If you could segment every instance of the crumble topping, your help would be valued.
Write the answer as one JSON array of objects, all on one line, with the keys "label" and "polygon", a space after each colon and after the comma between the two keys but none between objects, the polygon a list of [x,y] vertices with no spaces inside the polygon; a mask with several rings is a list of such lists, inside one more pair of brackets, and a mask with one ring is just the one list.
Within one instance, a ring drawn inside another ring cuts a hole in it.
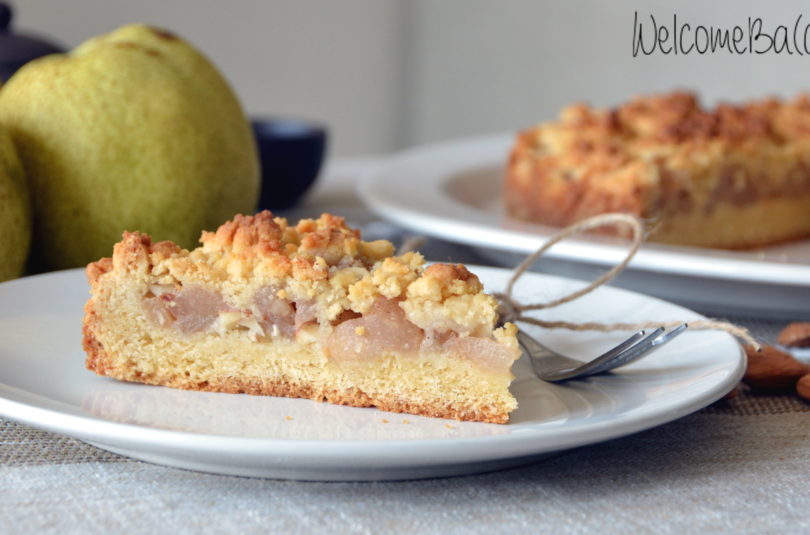
[{"label": "crumble topping", "polygon": [[[665,159],[667,169],[675,171],[707,164],[719,156],[739,157],[741,163],[764,152],[778,153],[804,151],[810,142],[810,95],[801,95],[789,101],[771,98],[734,105],[723,102],[712,109],[702,108],[695,93],[673,92],[668,94],[638,97],[614,109],[598,109],[582,103],[567,107],[562,111],[558,120],[539,125],[523,134],[523,140],[533,151],[537,158],[558,169],[566,168],[565,180],[580,180],[589,175],[608,176],[612,174],[638,177],[642,183],[656,183],[660,180],[657,170]],[[520,164],[524,169],[516,175],[528,176],[531,165],[529,161]],[[735,187],[733,173],[729,174],[730,187]],[[736,187],[741,189],[744,179],[738,177]]]},{"label": "crumble topping", "polygon": [[464,336],[486,336],[492,329],[497,317],[497,302],[492,296],[482,293],[483,287],[479,280],[462,265],[434,264],[427,268],[422,276],[409,285],[406,292],[407,298],[401,305],[410,321],[426,330],[445,331],[454,331]]},{"label": "crumble topping", "polygon": [[[147,313],[160,326],[174,320],[188,334],[207,328],[219,331],[238,329],[247,330],[251,337],[290,335],[309,323],[329,326],[352,320],[384,302],[400,308],[409,322],[432,338],[434,334],[451,331],[462,337],[471,336],[491,338],[497,317],[497,301],[484,293],[481,282],[462,265],[436,264],[426,267],[423,256],[413,252],[392,258],[393,245],[386,241],[362,242],[359,232],[347,226],[342,218],[326,214],[317,219],[306,219],[293,226],[265,211],[253,216],[238,215],[214,232],[203,232],[200,247],[192,251],[183,250],[171,242],[152,243],[147,235],[127,232],[115,247],[111,265],[108,258],[89,264],[87,272],[91,282],[109,273],[142,279]],[[179,319],[177,313],[193,309],[196,303],[205,311],[201,317]],[[351,333],[366,336],[366,326],[358,323]],[[500,328],[496,335],[503,339],[510,332]]]},{"label": "crumble topping", "polygon": [[555,140],[570,150],[581,153],[596,151],[609,155],[658,144],[691,143],[699,146],[714,140],[729,143],[767,142],[781,144],[800,137],[810,137],[810,95],[801,95],[789,101],[771,98],[738,104],[722,103],[713,108],[702,108],[696,95],[689,92],[673,92],[668,94],[637,97],[622,105],[612,109],[600,109],[581,103],[564,108],[558,121],[547,123],[548,142]]}]

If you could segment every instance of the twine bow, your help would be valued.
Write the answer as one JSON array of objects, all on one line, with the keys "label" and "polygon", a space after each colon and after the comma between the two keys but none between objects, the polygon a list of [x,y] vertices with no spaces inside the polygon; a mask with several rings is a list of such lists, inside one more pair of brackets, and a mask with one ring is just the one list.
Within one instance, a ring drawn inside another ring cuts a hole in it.
[{"label": "twine bow", "polygon": [[[635,330],[647,328],[656,328],[661,326],[669,328],[682,324],[683,320],[616,323],[551,321],[541,320],[524,314],[529,311],[551,308],[574,300],[609,282],[625,269],[637,252],[644,240],[644,228],[639,218],[628,214],[610,213],[591,217],[564,228],[548,240],[533,253],[525,258],[515,269],[503,293],[494,293],[500,304],[501,320],[505,322],[522,322],[549,329],[558,328],[576,331],[593,330],[605,332],[619,330]],[[632,243],[627,253],[622,261],[586,286],[569,294],[545,303],[522,304],[513,297],[514,288],[517,282],[525,273],[546,251],[559,242],[577,233],[608,225],[620,225],[628,227],[632,233]],[[760,346],[747,329],[729,322],[712,319],[688,321],[690,329],[707,330],[721,330],[729,333],[760,350]]]}]

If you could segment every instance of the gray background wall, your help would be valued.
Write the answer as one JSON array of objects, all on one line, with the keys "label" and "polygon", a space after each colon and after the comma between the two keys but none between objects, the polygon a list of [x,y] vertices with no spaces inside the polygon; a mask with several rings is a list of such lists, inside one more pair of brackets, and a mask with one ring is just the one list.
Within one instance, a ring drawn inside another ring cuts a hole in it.
[{"label": "gray background wall", "polygon": [[71,47],[90,37],[129,22],[150,22],[178,32],[203,50],[228,77],[250,114],[299,116],[323,121],[332,128],[333,154],[346,155],[381,153],[437,140],[520,128],[556,115],[560,107],[579,99],[606,106],[620,102],[634,94],[680,87],[697,89],[707,102],[777,94],[788,95],[810,87],[810,56],[766,54],[737,56],[721,52],[709,55],[631,57],[633,12],[645,17],[652,13],[669,23],[674,12],[684,23],[746,26],[748,17],[762,17],[767,29],[780,24],[792,25],[804,8],[803,24],[810,23],[810,4],[794,1],[765,2],[724,0],[679,2],[614,0],[541,1],[537,0],[238,0],[16,0],[16,26],[50,36]]}]

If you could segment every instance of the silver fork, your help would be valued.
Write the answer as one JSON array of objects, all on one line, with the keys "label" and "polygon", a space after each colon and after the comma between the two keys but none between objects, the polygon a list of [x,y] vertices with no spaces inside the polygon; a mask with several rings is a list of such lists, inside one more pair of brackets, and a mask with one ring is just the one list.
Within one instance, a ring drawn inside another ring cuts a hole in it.
[{"label": "silver fork", "polygon": [[639,359],[645,356],[682,333],[689,326],[685,322],[668,331],[663,327],[658,328],[648,335],[642,330],[635,333],[629,338],[618,345],[592,360],[585,362],[568,357],[548,348],[523,331],[518,329],[517,339],[520,345],[528,355],[535,373],[542,380],[552,382],[559,382],[606,372]]}]

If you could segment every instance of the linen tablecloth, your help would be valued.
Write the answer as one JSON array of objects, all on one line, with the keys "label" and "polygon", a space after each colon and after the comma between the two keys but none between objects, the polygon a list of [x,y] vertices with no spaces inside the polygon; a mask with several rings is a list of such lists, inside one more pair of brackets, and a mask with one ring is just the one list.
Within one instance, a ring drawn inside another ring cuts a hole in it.
[{"label": "linen tablecloth", "polygon": [[[760,396],[745,392],[671,423],[630,436],[574,450],[537,463],[505,471],[453,478],[371,483],[327,483],[269,480],[206,474],[158,466],[122,457],[74,440],[0,418],[0,533],[444,533],[793,533],[810,532],[810,405],[792,396]],[[378,221],[361,207],[347,188],[356,169],[347,165],[336,179],[334,166],[305,208],[313,212],[324,208],[356,218],[369,233],[402,239],[403,231]],[[486,259],[469,248],[430,239],[422,249],[430,259],[486,263]],[[784,322],[751,317],[729,317],[766,341],[773,340]]]}]

